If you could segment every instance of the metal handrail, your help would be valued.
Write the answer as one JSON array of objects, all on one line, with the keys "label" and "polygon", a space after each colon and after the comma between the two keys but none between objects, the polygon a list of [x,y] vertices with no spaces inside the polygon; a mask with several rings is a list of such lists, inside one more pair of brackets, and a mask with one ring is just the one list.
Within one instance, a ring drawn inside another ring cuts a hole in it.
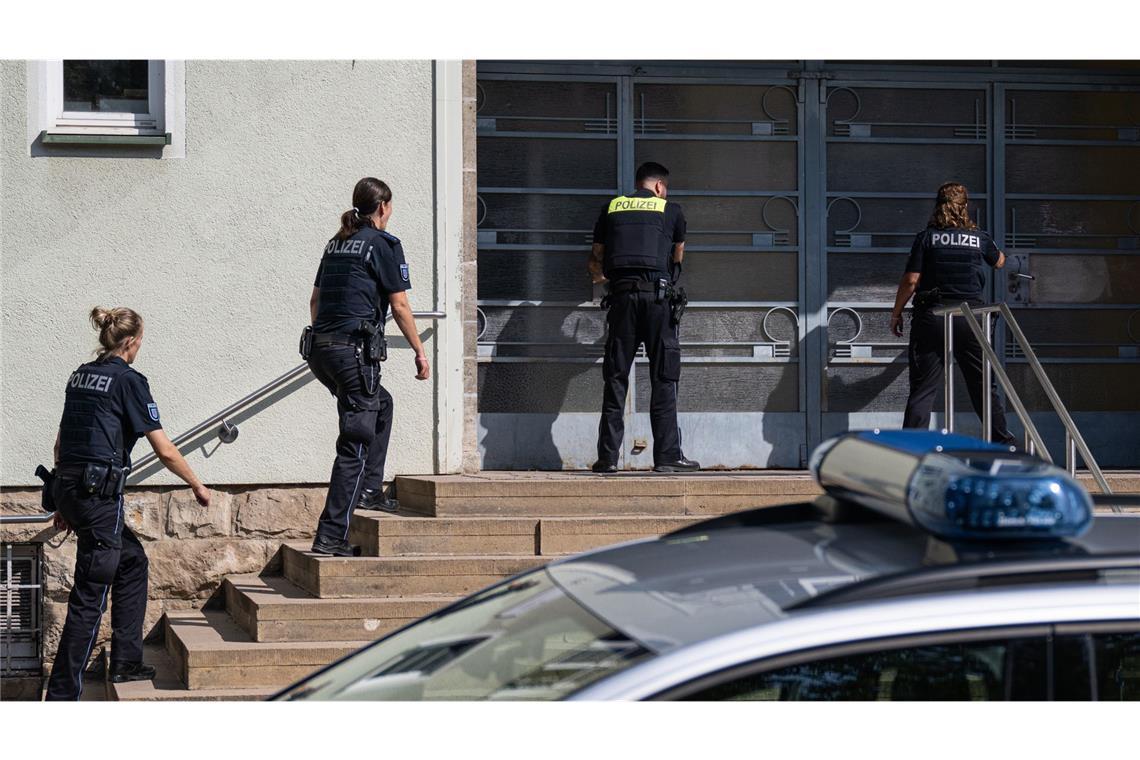
[{"label": "metal handrail", "polygon": [[[983,351],[983,434],[986,441],[992,440],[991,373],[995,376],[1025,427],[1026,448],[1031,454],[1038,450],[1041,456],[1050,463],[1054,461],[1029,413],[1012,384],[991,344],[991,314],[1001,315],[1065,429],[1065,469],[1074,476],[1078,452],[1102,492],[1106,494],[1113,493],[1109,485],[1071,415],[1060,398],[1023,331],[1005,302],[974,309],[964,302],[957,305],[936,309],[933,313],[944,318],[945,423],[948,430],[953,431],[953,387],[952,318],[962,316]],[[977,315],[983,316],[983,324],[978,323]]]},{"label": "metal handrail", "polygon": [[[173,439],[172,443],[177,447],[206,431],[215,424],[220,424],[217,436],[222,443],[231,443],[237,438],[238,426],[227,423],[226,418],[251,405],[265,396],[309,371],[308,363],[303,362],[267,384]],[[158,454],[151,452],[138,460],[132,467],[132,471],[138,471],[158,460]],[[446,312],[440,311],[412,312],[414,318],[446,319]]]},{"label": "metal handrail", "polygon": [[[304,375],[309,369],[307,363],[302,363],[217,413],[212,415],[190,429],[172,439],[173,446],[178,447],[202,434],[215,425],[220,425],[216,434],[222,443],[231,443],[237,438],[238,427],[227,422],[227,418],[248,407],[284,385]],[[46,523],[53,519],[53,513],[28,515],[0,515],[0,524],[17,523]],[[157,453],[151,452],[134,463],[132,469],[137,472],[158,460]],[[440,311],[412,312],[413,317],[419,319],[443,319],[447,316],[446,312]]]}]

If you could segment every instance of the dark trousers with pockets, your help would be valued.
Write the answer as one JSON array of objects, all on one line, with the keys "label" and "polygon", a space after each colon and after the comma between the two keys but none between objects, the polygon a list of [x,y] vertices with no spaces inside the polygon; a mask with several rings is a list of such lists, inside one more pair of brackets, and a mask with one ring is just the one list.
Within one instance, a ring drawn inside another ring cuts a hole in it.
[{"label": "dark trousers with pockets", "polygon": [[[935,397],[943,385],[944,338],[943,333],[943,318],[926,309],[918,309],[913,312],[908,352],[910,389],[904,417],[904,428],[928,429]],[[960,368],[975,412],[982,418],[982,349],[970,329],[959,320],[954,320],[952,349],[955,361]],[[991,423],[992,439],[995,443],[1016,444],[1016,439],[1008,430],[1003,406],[995,385],[991,383]]]},{"label": "dark trousers with pockets", "polygon": [[326,503],[318,524],[317,537],[332,542],[347,541],[351,517],[362,491],[381,489],[393,418],[393,400],[391,394],[380,385],[380,366],[365,363],[353,346],[334,344],[314,347],[308,361],[311,370],[336,398],[339,421],[339,432]]},{"label": "dark trousers with pockets", "polygon": [[111,602],[111,663],[137,663],[142,661],[142,631],[147,600],[148,576],[148,561],[141,543],[129,528],[124,525],[122,496],[104,497],[87,494],[76,479],[62,478],[56,479],[54,495],[60,513],[75,532],[78,544],[73,586],[70,593],[66,618],[49,680],[46,698],[50,700],[78,700],[83,690],[83,674],[98,635],[103,614],[109,598]]},{"label": "dark trousers with pockets", "polygon": [[649,372],[651,387],[650,415],[653,438],[653,454],[655,464],[679,460],[682,456],[677,417],[677,382],[680,376],[680,349],[677,329],[670,321],[669,301],[657,302],[653,292],[633,291],[611,294],[607,320],[608,327],[603,366],[604,390],[597,449],[599,461],[617,464],[624,433],[624,409],[630,373],[639,345],[644,343],[649,360]]}]

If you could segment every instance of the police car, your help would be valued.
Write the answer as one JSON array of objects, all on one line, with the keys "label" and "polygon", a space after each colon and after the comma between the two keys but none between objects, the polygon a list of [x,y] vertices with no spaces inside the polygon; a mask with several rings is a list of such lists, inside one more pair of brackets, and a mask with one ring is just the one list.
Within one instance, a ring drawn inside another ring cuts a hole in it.
[{"label": "police car", "polygon": [[903,431],[853,432],[822,444],[810,467],[826,494],[815,501],[762,508],[706,521],[653,540],[634,542],[564,559],[479,592],[370,645],[279,693],[277,700],[1140,700],[1140,515],[1093,514],[1093,500],[1067,473],[1029,455],[954,434]]}]

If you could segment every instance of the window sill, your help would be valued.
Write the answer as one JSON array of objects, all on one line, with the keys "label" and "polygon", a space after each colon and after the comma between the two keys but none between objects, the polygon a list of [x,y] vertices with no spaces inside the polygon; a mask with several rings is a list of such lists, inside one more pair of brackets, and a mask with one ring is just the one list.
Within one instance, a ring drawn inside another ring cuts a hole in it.
[{"label": "window sill", "polygon": [[163,146],[170,145],[172,140],[171,133],[151,135],[95,134],[52,133],[45,130],[41,133],[41,143],[47,144],[94,145],[123,146]]}]

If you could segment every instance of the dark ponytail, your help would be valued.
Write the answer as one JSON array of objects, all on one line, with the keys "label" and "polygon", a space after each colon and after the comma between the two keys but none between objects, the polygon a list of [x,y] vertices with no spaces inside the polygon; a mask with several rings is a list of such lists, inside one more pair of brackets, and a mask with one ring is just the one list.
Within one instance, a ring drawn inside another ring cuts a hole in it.
[{"label": "dark ponytail", "polygon": [[392,198],[391,190],[386,183],[373,177],[364,177],[355,185],[352,198],[353,208],[346,211],[340,217],[340,228],[334,237],[337,241],[342,241],[352,236],[362,228],[370,223],[367,218],[376,212],[382,203],[390,202]]}]

